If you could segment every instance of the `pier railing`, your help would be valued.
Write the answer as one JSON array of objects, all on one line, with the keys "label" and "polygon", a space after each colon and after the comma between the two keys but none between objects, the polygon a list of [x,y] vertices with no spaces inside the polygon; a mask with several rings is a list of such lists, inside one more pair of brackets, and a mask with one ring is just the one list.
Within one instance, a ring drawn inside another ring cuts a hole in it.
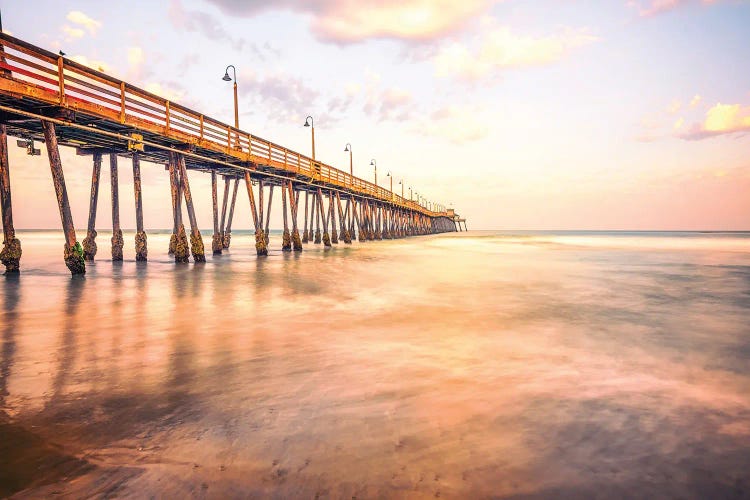
[{"label": "pier railing", "polygon": [[76,62],[33,45],[4,33],[0,34],[0,89],[87,114],[223,154],[244,162],[268,166],[351,191],[432,216],[445,216],[446,212],[435,212],[379,186],[302,154],[219,121],[203,114]]}]

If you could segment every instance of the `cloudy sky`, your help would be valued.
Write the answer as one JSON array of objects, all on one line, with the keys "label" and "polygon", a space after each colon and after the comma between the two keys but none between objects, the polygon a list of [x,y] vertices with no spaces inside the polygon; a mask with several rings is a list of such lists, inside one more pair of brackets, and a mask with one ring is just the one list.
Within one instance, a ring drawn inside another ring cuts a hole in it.
[{"label": "cloudy sky", "polygon": [[[161,2],[41,1],[25,2],[0,0],[4,31],[49,50],[64,50],[67,56],[231,124],[233,117],[231,84],[221,80],[228,63],[237,66],[241,128],[299,151],[309,152],[309,129],[301,127],[307,114],[315,116],[317,158],[348,170],[347,141],[353,145],[355,175],[372,180],[371,158],[377,159],[380,185],[388,186],[387,171],[433,201],[453,204],[475,229],[750,229],[750,2],[746,0],[310,0],[306,1],[174,0]],[[46,157],[30,158],[12,144],[10,157],[16,227],[60,227]],[[167,175],[160,166],[145,165],[144,201],[147,227],[171,227]],[[88,200],[90,160],[67,152],[63,159],[76,225],[84,228]],[[210,177],[196,174],[191,179],[201,227],[211,227]],[[121,215],[124,227],[133,227],[132,186],[125,160],[121,160]],[[109,227],[107,168],[103,170],[98,226]],[[244,198],[239,202],[235,228],[249,227],[249,210]]]}]

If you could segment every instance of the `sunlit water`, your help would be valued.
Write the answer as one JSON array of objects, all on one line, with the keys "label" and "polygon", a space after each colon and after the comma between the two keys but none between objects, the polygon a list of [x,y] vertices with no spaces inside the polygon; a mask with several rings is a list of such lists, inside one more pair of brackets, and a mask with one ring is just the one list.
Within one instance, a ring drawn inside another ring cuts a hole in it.
[{"label": "sunlit water", "polygon": [[0,361],[0,496],[16,493],[21,496],[244,497],[315,498],[432,497],[746,497],[750,495],[750,234],[661,233],[463,233],[324,248],[309,244],[302,255],[282,255],[278,234],[272,235],[270,257],[256,259],[251,235],[235,231],[231,252],[199,265],[175,265],[166,254],[168,234],[150,234],[148,264],[133,262],[132,234],[126,234],[126,263],[109,263],[109,233],[100,232],[98,260],[82,279],[71,279],[62,261],[62,234],[58,232],[20,232],[24,253],[20,278],[0,277],[2,351]]}]

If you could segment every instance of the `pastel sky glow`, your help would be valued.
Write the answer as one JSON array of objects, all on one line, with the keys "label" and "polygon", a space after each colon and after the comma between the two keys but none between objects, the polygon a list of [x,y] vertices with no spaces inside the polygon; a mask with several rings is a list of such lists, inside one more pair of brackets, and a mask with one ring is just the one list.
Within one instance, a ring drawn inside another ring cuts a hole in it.
[{"label": "pastel sky glow", "polygon": [[[542,0],[533,2],[517,0],[282,0],[271,2],[232,0],[173,0],[161,2],[40,1],[28,2],[0,0],[4,31],[112,75],[228,123],[233,122],[232,85],[220,80],[228,63],[237,66],[241,129],[309,154],[309,129],[302,127],[306,115],[315,117],[317,158],[348,170],[347,142],[353,145],[355,175],[372,180],[371,158],[377,159],[379,184],[388,188],[387,171],[407,185],[432,200],[453,206],[469,220],[469,229],[663,229],[750,230],[750,0]],[[10,152],[15,221],[18,228],[60,227],[46,156],[30,158],[12,142]],[[143,165],[145,221],[149,228],[171,228],[168,177],[162,166]],[[76,225],[81,229],[86,222],[91,160],[63,150],[63,163]],[[190,178],[201,227],[211,227],[210,177],[196,172]],[[121,216],[124,228],[135,226],[129,163],[121,158]],[[109,228],[109,173],[104,162],[97,226]],[[239,199],[234,228],[250,228],[249,206]],[[278,209],[271,227],[280,227]]]}]

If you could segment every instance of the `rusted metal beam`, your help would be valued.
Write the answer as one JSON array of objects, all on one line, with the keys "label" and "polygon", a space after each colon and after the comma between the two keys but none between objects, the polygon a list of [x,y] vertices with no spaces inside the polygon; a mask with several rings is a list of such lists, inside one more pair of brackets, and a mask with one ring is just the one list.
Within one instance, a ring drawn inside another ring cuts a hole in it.
[{"label": "rusted metal beam", "polygon": [[2,212],[3,234],[3,247],[0,253],[0,260],[6,269],[6,274],[14,274],[19,272],[22,252],[20,240],[16,238],[13,221],[9,164],[8,156],[7,135],[7,128],[5,124],[0,124],[0,209]]},{"label": "rusted metal beam", "polygon": [[85,274],[85,263],[83,257],[83,249],[77,241],[64,178],[63,170],[60,158],[56,133],[54,124],[43,120],[42,125],[50,166],[65,238],[64,257],[66,265],[73,275],[80,274]]},{"label": "rusted metal beam", "polygon": [[134,185],[135,212],[136,218],[135,251],[136,261],[141,262],[147,261],[148,250],[147,249],[147,237],[144,229],[143,218],[142,189],[140,162],[139,153],[134,152],[132,156],[132,161]]}]

